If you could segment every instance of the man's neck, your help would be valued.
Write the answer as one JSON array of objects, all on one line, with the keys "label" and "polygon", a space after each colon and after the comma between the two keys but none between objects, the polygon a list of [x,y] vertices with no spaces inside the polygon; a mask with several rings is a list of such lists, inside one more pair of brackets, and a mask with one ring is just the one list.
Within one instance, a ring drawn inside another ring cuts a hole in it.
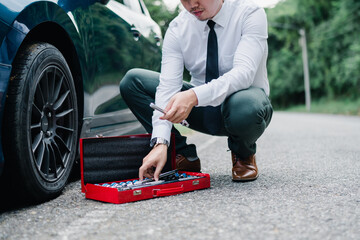
[{"label": "man's neck", "polygon": [[224,2],[224,0],[220,1],[220,2],[219,6],[214,15],[215,16],[213,16],[207,20],[213,19],[217,14],[218,14],[222,7]]}]

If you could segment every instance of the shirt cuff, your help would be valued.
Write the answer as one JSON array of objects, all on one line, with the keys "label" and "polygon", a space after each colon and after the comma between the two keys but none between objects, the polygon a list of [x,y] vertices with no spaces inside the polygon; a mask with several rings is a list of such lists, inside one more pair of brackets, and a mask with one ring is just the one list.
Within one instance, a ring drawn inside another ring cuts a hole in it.
[{"label": "shirt cuff", "polygon": [[198,103],[198,107],[208,106],[211,101],[211,94],[209,94],[210,90],[208,85],[206,84],[202,84],[204,85],[197,86],[191,89],[195,92],[195,93],[197,97]]},{"label": "shirt cuff", "polygon": [[170,137],[171,133],[172,123],[166,120],[162,120],[164,121],[164,123],[154,126],[153,129],[151,139],[155,138],[156,137],[164,138],[165,139],[170,143]]}]

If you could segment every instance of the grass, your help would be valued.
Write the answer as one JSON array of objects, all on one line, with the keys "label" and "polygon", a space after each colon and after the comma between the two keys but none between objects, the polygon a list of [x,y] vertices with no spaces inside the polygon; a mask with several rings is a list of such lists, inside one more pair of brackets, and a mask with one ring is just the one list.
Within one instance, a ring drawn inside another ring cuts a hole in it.
[{"label": "grass", "polygon": [[184,126],[183,126],[179,124],[176,124],[174,125],[177,130],[183,135],[189,134],[193,132],[193,130]]},{"label": "grass", "polygon": [[[340,99],[342,100],[327,100],[324,99],[320,100],[312,101],[311,106],[310,112],[315,113],[339,114],[342,115],[351,115],[360,116],[360,99],[356,100]],[[286,110],[284,111],[297,112],[307,112],[305,105],[297,105],[299,106],[294,106],[283,110]]]}]

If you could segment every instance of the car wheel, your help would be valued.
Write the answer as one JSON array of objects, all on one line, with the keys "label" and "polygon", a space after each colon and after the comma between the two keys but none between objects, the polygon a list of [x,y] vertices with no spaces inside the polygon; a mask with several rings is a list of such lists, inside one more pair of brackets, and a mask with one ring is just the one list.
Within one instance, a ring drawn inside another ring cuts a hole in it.
[{"label": "car wheel", "polygon": [[47,43],[35,43],[21,48],[13,64],[12,74],[10,79],[5,106],[3,136],[5,159],[5,170],[9,170],[12,178],[12,183],[16,185],[17,189],[23,190],[27,197],[32,200],[43,201],[59,195],[65,186],[73,165],[77,150],[78,136],[78,117],[76,93],[71,72],[64,57],[58,49]]}]

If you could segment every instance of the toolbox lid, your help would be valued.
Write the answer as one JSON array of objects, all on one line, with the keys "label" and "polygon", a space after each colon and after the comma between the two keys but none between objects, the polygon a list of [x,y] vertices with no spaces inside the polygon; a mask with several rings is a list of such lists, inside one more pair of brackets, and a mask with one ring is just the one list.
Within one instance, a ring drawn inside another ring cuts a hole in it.
[{"label": "toolbox lid", "polygon": [[[117,181],[138,178],[139,167],[142,165],[143,158],[150,152],[151,148],[149,145],[151,134],[141,134],[139,135],[132,135],[113,137],[85,138],[80,139],[80,151],[81,179],[82,191],[85,192],[85,185],[88,183],[100,183]],[[168,159],[163,171],[169,171],[175,168],[175,153],[174,136],[172,136],[172,140],[168,152]]]}]

